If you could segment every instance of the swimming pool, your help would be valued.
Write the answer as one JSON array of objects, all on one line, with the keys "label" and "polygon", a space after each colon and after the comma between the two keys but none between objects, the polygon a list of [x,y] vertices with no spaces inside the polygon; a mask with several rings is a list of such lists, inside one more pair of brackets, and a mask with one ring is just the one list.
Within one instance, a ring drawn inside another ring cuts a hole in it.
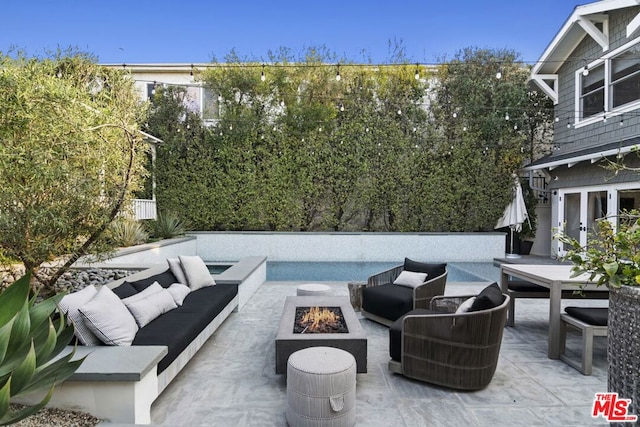
[{"label": "swimming pool", "polygon": [[[278,261],[267,261],[267,281],[365,281],[370,276],[400,264],[397,262],[300,262]],[[476,282],[497,281],[499,277],[499,269],[490,263],[448,263],[447,267],[448,273],[447,282]]]}]

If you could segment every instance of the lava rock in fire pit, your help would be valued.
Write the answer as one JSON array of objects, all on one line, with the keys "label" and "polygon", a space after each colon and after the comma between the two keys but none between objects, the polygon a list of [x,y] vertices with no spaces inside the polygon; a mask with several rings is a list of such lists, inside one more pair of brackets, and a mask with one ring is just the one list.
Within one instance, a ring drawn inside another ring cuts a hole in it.
[{"label": "lava rock in fire pit", "polygon": [[343,317],[340,307],[297,307],[295,317],[294,328],[293,333],[348,333],[348,329]]}]

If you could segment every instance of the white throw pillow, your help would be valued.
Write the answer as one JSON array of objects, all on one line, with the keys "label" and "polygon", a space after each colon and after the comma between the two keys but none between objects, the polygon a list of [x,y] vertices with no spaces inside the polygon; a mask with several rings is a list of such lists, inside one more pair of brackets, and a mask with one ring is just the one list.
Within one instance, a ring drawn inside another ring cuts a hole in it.
[{"label": "white throw pillow", "polygon": [[155,282],[149,286],[141,291],[129,297],[122,299],[123,303],[126,305],[145,298],[156,293],[161,292],[164,288],[157,282]]},{"label": "white throw pillow", "polygon": [[78,309],[81,313],[88,328],[103,342],[109,345],[130,346],[139,328],[135,320],[120,298],[110,289],[106,286],[102,286],[94,298]]},{"label": "white throw pillow", "polygon": [[397,285],[413,288],[416,288],[424,283],[427,277],[427,273],[423,273],[406,271],[402,271],[392,284]]},{"label": "white throw pillow", "polygon": [[187,280],[187,284],[192,291],[208,286],[215,285],[215,282],[203,260],[198,256],[178,256]]},{"label": "white throw pillow", "polygon": [[167,289],[173,298],[175,302],[178,306],[182,305],[184,300],[191,290],[188,286],[180,283],[174,283]]},{"label": "white throw pillow", "polygon": [[469,298],[459,305],[456,311],[455,310],[455,314],[467,313],[473,304],[476,298],[475,296]]},{"label": "white throw pillow", "polygon": [[131,302],[123,301],[128,309],[135,319],[137,325],[141,328],[162,314],[177,307],[176,303],[169,291],[165,289],[161,289],[161,291],[148,295],[147,297],[138,299]]},{"label": "white throw pillow", "polygon": [[74,324],[75,334],[81,343],[88,346],[100,345],[102,343],[85,324],[84,320],[78,309],[95,297],[98,291],[92,284],[79,291],[64,296],[59,303],[59,308],[67,317],[68,324]]},{"label": "white throw pillow", "polygon": [[188,285],[187,279],[185,275],[179,258],[168,258],[167,260],[170,270],[174,275],[178,281],[178,282],[183,284]]}]

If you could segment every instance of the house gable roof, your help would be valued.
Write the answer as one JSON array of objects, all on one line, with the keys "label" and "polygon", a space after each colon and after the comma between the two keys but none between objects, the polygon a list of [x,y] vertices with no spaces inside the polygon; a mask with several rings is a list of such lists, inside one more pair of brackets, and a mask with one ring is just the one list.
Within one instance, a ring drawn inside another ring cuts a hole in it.
[{"label": "house gable roof", "polygon": [[[531,78],[556,104],[558,100],[558,88],[557,73],[560,68],[570,57],[579,44],[587,35],[594,39],[601,47],[603,51],[608,50],[608,17],[607,12],[630,7],[640,6],[640,0],[602,0],[591,3],[577,6],[536,63],[532,68]],[[627,38],[636,33],[640,28],[640,14],[627,27]],[[600,29],[597,24],[602,24]]]}]

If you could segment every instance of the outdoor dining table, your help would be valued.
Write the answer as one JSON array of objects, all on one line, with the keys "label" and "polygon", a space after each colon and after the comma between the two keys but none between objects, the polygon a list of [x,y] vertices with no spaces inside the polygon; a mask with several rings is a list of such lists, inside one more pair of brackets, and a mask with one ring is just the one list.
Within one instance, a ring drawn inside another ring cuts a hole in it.
[{"label": "outdoor dining table", "polygon": [[510,276],[531,282],[549,289],[549,323],[548,346],[548,358],[553,359],[559,359],[561,346],[560,329],[562,290],[583,290],[608,292],[608,288],[604,286],[596,287],[595,282],[589,280],[589,274],[583,274],[572,278],[571,265],[542,265],[520,264],[503,264],[500,266],[501,272],[501,288],[503,293],[508,293],[508,281]]}]

